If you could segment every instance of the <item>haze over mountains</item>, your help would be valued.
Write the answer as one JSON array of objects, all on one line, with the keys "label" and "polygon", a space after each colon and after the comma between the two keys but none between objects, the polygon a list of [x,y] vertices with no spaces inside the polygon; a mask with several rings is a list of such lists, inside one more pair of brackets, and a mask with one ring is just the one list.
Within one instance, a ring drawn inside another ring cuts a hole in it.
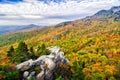
[{"label": "haze over mountains", "polygon": [[[73,21],[79,19],[84,18],[87,16],[91,16],[91,15],[95,16],[99,16],[103,15],[105,16],[114,17],[114,20],[118,21],[120,16],[119,17],[120,11],[120,6],[114,7],[111,6],[115,5],[118,5],[120,1],[118,0],[0,0],[0,35],[21,30],[28,30],[38,28],[40,27],[36,25],[49,26],[54,25],[58,26],[62,26],[66,25],[70,23],[72,23],[68,21]],[[106,2],[106,5],[104,6],[101,5],[105,4]],[[106,10],[101,10],[101,9],[105,9]],[[96,6],[96,4],[98,5],[100,6]],[[110,8],[110,7],[112,7],[111,10]],[[108,10],[109,8],[110,10]],[[100,10],[102,11],[99,11]],[[98,11],[100,12],[97,12]],[[96,15],[93,15],[94,14]]]},{"label": "haze over mountains", "polygon": [[[94,18],[94,19],[97,19],[98,18],[99,19],[100,18],[101,19],[102,18],[102,19],[105,19],[105,18],[111,19],[112,18],[114,21],[120,21],[120,6],[114,6],[109,9],[109,10],[101,10],[96,13],[94,15],[88,16],[87,17],[83,18],[83,21],[84,19],[90,19],[90,20]],[[64,26],[75,22],[74,21],[63,22],[56,25],[56,26]],[[77,20],[78,21],[82,19]],[[76,21],[76,20],[75,20]]]},{"label": "haze over mountains", "polygon": [[18,31],[29,30],[40,28],[42,27],[42,26],[31,24],[29,25],[14,25],[4,26],[0,26],[0,35],[6,34]]},{"label": "haze over mountains", "polygon": [[[40,28],[43,26],[33,25],[35,24],[31,24],[29,25],[16,25],[10,26],[12,25],[6,26],[0,26],[0,35],[12,32],[20,31],[24,30],[28,30]],[[120,19],[120,6],[114,6],[108,10],[101,10],[96,13],[90,17],[100,16],[105,16],[109,18],[114,18],[115,21],[119,21]],[[63,22],[56,25],[57,27],[60,26],[64,26],[69,24],[73,22],[71,21],[67,21],[69,22]],[[103,18],[105,17],[101,17]]]}]

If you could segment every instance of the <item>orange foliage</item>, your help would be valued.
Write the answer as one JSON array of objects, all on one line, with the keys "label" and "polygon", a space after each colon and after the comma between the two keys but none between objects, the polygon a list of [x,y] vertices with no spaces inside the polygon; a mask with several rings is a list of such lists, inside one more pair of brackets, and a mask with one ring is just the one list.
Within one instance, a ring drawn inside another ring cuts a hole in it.
[{"label": "orange foliage", "polygon": [[97,72],[95,71],[103,72],[103,69],[101,67],[101,63],[100,62],[96,62],[96,63],[92,65],[92,72]]},{"label": "orange foliage", "polygon": [[110,73],[113,75],[116,70],[115,66],[113,65],[109,66],[111,65],[106,65],[105,68],[110,70]]}]

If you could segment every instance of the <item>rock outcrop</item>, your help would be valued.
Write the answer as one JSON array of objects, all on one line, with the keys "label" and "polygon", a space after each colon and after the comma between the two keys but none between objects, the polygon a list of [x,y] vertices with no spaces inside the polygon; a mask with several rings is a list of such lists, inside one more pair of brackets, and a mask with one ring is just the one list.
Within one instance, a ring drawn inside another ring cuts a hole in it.
[{"label": "rock outcrop", "polygon": [[[52,80],[53,78],[53,74],[57,68],[57,66],[61,63],[68,64],[69,62],[69,60],[64,57],[64,52],[61,51],[59,47],[55,46],[52,47],[50,47],[46,49],[50,50],[51,53],[48,55],[43,55],[38,58],[39,59],[33,60],[31,59],[22,63],[17,65],[16,68],[21,71],[25,71],[23,74],[24,80],[29,80],[27,79],[33,78],[35,80]],[[33,67],[35,67],[36,66],[40,66],[41,70],[41,72],[35,76],[35,72],[31,72],[30,74],[27,70]]]}]

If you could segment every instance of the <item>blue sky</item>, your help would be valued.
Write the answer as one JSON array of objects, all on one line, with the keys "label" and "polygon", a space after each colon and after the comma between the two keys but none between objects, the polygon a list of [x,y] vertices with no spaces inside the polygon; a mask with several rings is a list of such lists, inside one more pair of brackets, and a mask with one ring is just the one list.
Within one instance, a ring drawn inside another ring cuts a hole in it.
[{"label": "blue sky", "polygon": [[98,11],[102,9],[109,9],[113,6],[117,6],[120,5],[120,0],[38,0],[40,1],[36,0],[0,0],[0,25],[26,25],[30,24],[45,25],[52,25],[57,24],[61,22],[74,20],[86,17],[94,14]]}]

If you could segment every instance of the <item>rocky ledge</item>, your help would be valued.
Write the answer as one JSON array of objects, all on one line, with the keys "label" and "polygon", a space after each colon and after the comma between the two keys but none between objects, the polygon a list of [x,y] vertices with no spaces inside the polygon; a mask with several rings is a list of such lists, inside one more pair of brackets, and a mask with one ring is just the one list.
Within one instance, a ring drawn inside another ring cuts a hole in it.
[{"label": "rocky ledge", "polygon": [[[32,80],[53,80],[53,74],[57,68],[60,63],[63,63],[67,65],[68,63],[69,65],[69,60],[65,58],[64,53],[60,48],[56,46],[53,46],[46,49],[50,50],[51,53],[48,55],[43,55],[38,58],[35,60],[30,59],[30,60],[24,62],[17,65],[16,66],[17,70],[23,71],[24,72],[23,75],[23,80],[31,80],[32,77]],[[36,67],[36,66],[40,66],[41,72],[35,76],[36,72],[34,71],[29,73],[27,70],[31,68]]]}]

